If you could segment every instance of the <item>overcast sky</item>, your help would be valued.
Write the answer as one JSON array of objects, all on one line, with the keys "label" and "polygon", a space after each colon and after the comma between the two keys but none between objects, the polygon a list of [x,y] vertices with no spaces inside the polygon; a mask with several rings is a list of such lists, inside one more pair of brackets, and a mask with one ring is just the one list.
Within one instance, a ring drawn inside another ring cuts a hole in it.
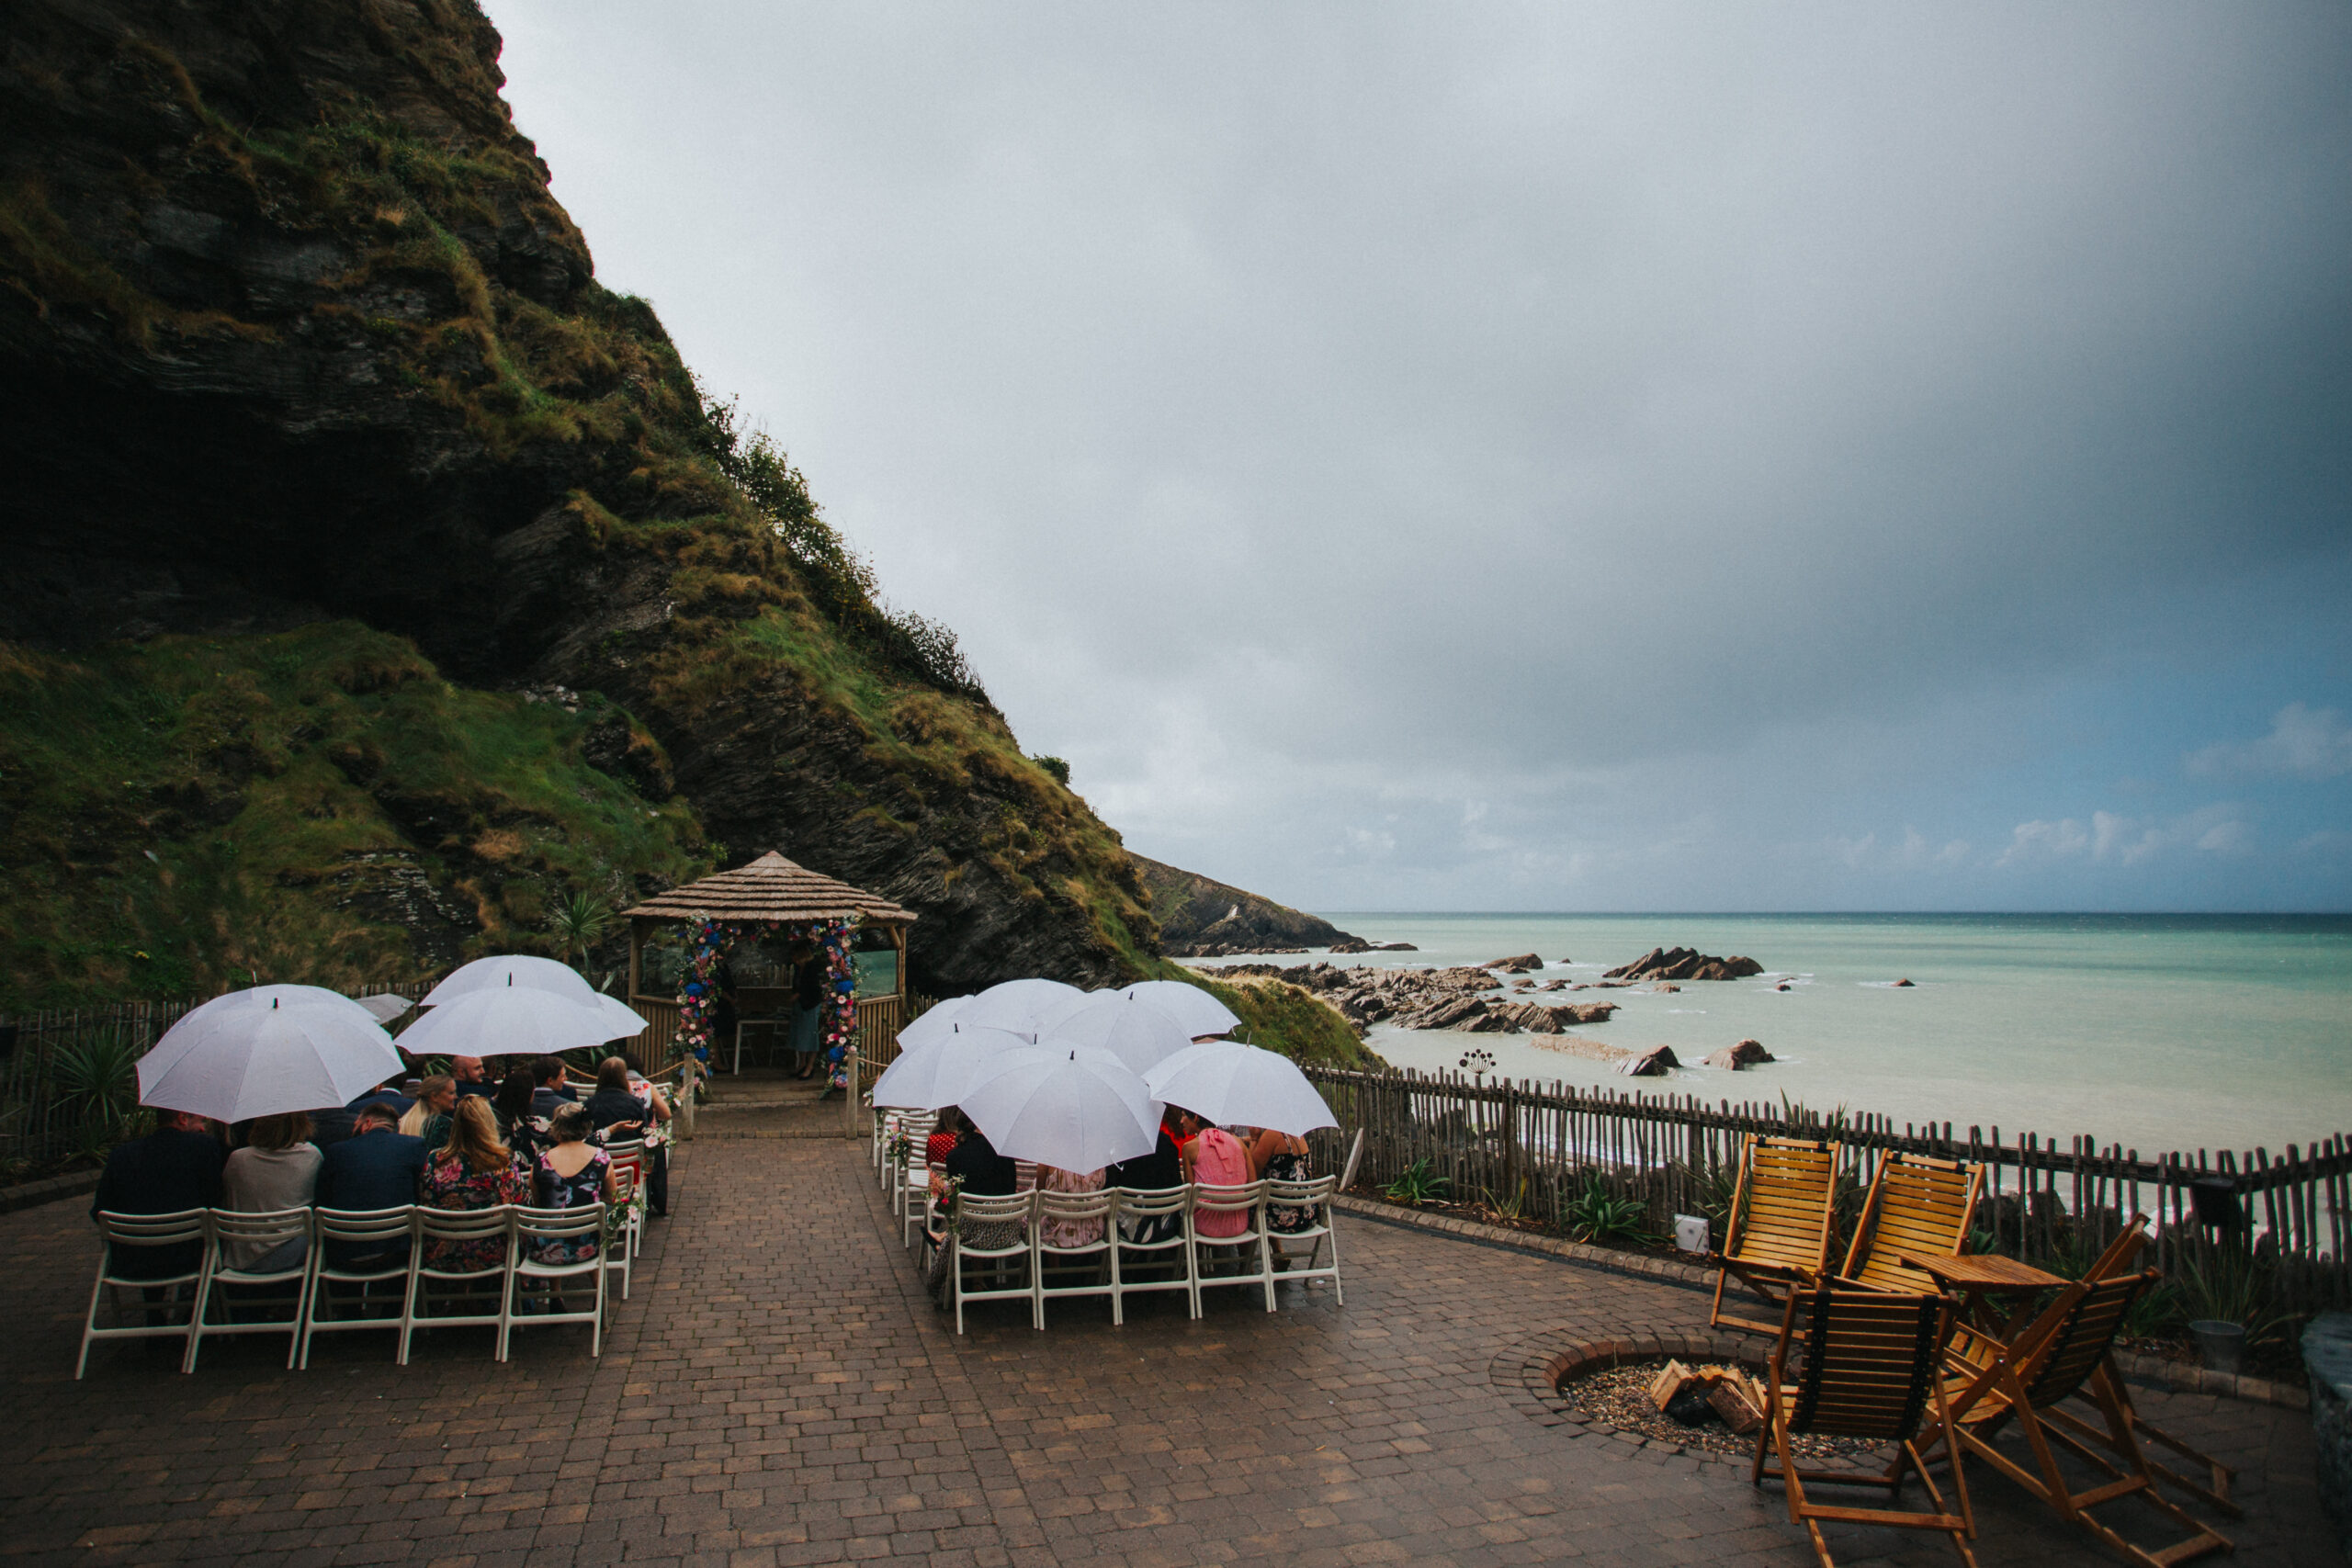
[{"label": "overcast sky", "polygon": [[784,445],[897,604],[950,623],[1029,750],[1067,757],[1076,787],[1141,852],[1316,909],[2352,908],[2352,10],[2334,5],[1825,6],[827,4],[492,0],[518,124],[537,141],[609,287],[650,298],[690,363]]}]

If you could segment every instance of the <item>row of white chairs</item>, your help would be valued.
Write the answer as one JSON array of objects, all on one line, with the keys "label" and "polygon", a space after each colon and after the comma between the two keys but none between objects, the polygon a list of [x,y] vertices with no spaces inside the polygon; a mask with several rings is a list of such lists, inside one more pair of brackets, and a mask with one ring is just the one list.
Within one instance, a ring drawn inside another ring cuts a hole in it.
[{"label": "row of white chairs", "polygon": [[[398,1364],[405,1366],[417,1329],[484,1325],[496,1328],[496,1359],[504,1362],[514,1326],[577,1323],[592,1325],[592,1355],[599,1356],[609,1272],[621,1272],[625,1295],[635,1237],[625,1221],[606,1246],[606,1204],[567,1209],[506,1206],[455,1211],[411,1204],[368,1212],[299,1207],[264,1213],[198,1208],[156,1216],[101,1212],[97,1220],[105,1245],[89,1305],[74,1376],[83,1377],[92,1344],[104,1340],[185,1337],[182,1372],[194,1371],[204,1340],[229,1335],[288,1334],[288,1369],[307,1368],[311,1345],[319,1334],[363,1329],[396,1331]],[[438,1266],[425,1260],[435,1242],[495,1250],[497,1261],[468,1268],[446,1251]],[[573,1263],[541,1261],[538,1250],[554,1243],[594,1247],[592,1255]],[[150,1273],[159,1248],[190,1252],[194,1266]],[[545,1295],[548,1308],[563,1291],[576,1291],[584,1304],[526,1313],[526,1298]],[[299,1262],[266,1268],[274,1253],[298,1238],[305,1242]]]},{"label": "row of white chairs", "polygon": [[[1031,1190],[1008,1196],[958,1195],[942,1244],[949,1249],[947,1283],[959,1335],[967,1302],[1026,1298],[1031,1303],[1034,1327],[1044,1330],[1048,1300],[1096,1296],[1108,1298],[1114,1325],[1123,1324],[1125,1297],[1140,1294],[1182,1292],[1192,1318],[1201,1317],[1203,1292],[1218,1287],[1258,1287],[1269,1314],[1278,1309],[1277,1281],[1329,1280],[1337,1301],[1344,1304],[1331,1199],[1338,1181],[1329,1175],[1299,1182],[1268,1179],[1236,1186],[1188,1185],[1150,1191],[1114,1188],[1079,1193]],[[1098,1231],[1094,1239],[1074,1247],[1046,1242],[1046,1229],[1072,1224]],[[1269,1209],[1277,1206],[1307,1213],[1309,1223],[1300,1229],[1277,1232],[1269,1225]],[[964,1238],[967,1228],[1014,1225],[1016,1238],[993,1246]],[[1216,1232],[1238,1223],[1233,1234],[1204,1234],[1204,1221]],[[909,1206],[921,1213],[921,1201],[910,1196]]]}]

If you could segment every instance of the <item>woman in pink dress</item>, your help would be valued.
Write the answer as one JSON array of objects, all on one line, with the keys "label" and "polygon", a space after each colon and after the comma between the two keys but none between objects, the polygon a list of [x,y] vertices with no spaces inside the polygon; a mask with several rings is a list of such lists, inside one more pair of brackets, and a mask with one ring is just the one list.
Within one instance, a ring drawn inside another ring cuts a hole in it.
[{"label": "woman in pink dress", "polygon": [[[1250,1153],[1234,1135],[1208,1123],[1186,1110],[1179,1112],[1180,1153],[1184,1160],[1188,1180],[1204,1186],[1236,1187],[1248,1185],[1255,1179]],[[1250,1229],[1247,1211],[1231,1210],[1202,1213],[1195,1221],[1195,1234],[1205,1238],[1234,1236]]]}]

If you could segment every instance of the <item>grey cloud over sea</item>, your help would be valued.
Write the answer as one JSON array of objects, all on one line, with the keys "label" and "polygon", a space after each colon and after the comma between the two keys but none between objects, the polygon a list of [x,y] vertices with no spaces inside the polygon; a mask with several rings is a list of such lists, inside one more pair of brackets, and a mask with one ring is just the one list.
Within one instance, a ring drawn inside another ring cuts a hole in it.
[{"label": "grey cloud over sea", "polygon": [[1656,7],[552,6],[497,0],[518,123],[538,140],[610,285],[651,297],[692,363],[775,433],[899,603],[951,624],[1030,748],[1069,757],[1079,786],[1140,851],[1320,908],[2345,907],[2351,902],[2352,769],[2343,758],[2352,554],[2352,12],[2316,6]]}]

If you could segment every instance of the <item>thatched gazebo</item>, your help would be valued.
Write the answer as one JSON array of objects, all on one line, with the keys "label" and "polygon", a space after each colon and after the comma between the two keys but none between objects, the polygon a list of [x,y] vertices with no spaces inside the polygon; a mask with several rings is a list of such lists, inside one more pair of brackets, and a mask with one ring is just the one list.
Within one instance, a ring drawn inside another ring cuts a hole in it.
[{"label": "thatched gazebo", "polygon": [[[834,1085],[847,1086],[850,1054],[868,1031],[883,1041],[894,1036],[904,1016],[906,932],[917,915],[888,900],[812,871],[770,851],[747,864],[663,893],[626,911],[630,929],[629,1002],[650,1021],[645,1044],[659,1060],[684,1059],[697,1074],[713,1063],[714,1050],[739,1048],[739,1042],[712,1038],[723,965],[744,940],[808,944],[823,953],[826,966],[820,1017],[822,1044]],[[753,964],[734,987],[737,1009],[745,1016],[779,1015],[791,1004],[791,977]],[[653,979],[656,994],[648,995],[648,937],[683,925],[686,952],[670,984]]]}]

